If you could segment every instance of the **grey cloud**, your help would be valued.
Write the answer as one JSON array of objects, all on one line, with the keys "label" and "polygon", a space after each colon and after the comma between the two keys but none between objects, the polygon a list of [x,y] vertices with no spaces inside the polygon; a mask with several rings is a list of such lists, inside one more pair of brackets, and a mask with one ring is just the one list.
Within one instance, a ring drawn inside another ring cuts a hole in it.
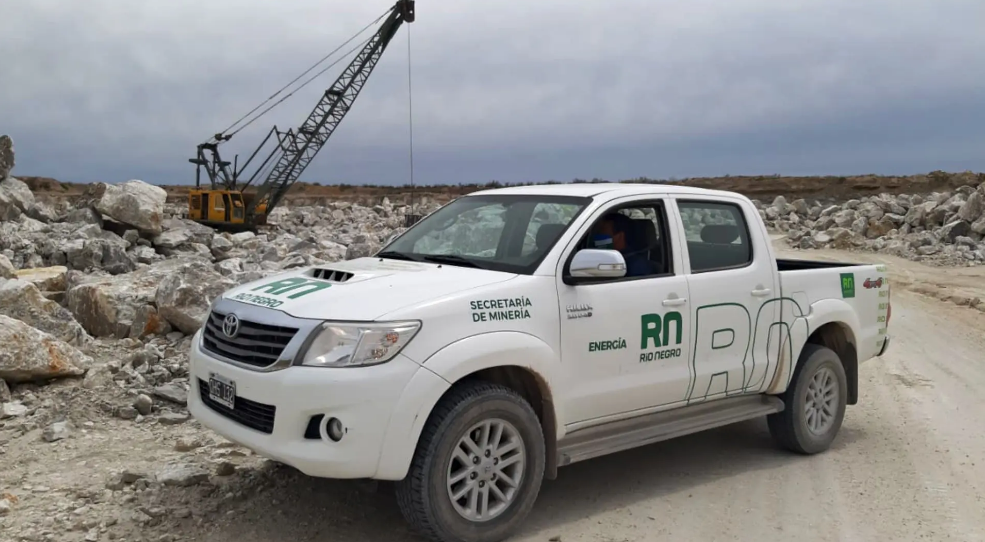
[{"label": "grey cloud", "polygon": [[[419,181],[442,182],[587,177],[681,176],[726,173],[912,172],[938,168],[939,164],[985,165],[980,150],[966,155],[956,152],[981,140],[985,82],[984,3],[979,0],[818,0],[560,1],[502,0],[498,2],[418,0],[418,20],[410,26],[413,53],[415,141]],[[155,182],[192,182],[193,168],[187,161],[197,144],[234,120],[388,7],[391,1],[255,0],[136,2],[121,0],[35,0],[6,3],[0,27],[0,51],[5,51],[0,74],[0,132],[10,132],[18,142],[18,172],[79,180],[142,178]],[[407,154],[407,26],[394,41],[350,113],[304,179],[349,182],[405,182]],[[237,136],[229,149],[249,153],[274,122],[284,129],[299,124],[337,69]]]}]

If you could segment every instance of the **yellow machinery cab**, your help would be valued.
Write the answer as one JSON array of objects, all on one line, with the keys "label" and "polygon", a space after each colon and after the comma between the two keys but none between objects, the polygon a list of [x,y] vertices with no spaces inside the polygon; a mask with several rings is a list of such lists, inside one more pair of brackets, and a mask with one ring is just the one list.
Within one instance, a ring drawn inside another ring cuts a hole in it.
[{"label": "yellow machinery cab", "polygon": [[[222,190],[204,190],[192,189],[189,194],[189,219],[204,224],[221,228],[230,226],[234,229],[250,229],[254,224],[247,223],[245,215],[246,202],[244,200],[244,194],[238,191]],[[262,203],[257,206],[256,213],[257,222],[264,224],[266,216],[266,204]]]}]

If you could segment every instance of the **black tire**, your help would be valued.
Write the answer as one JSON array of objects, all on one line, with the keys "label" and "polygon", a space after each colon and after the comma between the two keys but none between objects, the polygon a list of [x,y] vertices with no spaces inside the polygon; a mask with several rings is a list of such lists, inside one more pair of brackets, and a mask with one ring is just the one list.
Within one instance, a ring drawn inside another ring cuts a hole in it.
[{"label": "black tire", "polygon": [[[545,445],[543,433],[538,417],[526,400],[514,390],[490,382],[477,381],[457,385],[436,406],[423,430],[407,476],[396,484],[397,499],[404,518],[422,535],[439,542],[498,542],[510,536],[529,514],[539,493],[545,466]],[[446,475],[453,452],[466,432],[477,423],[490,418],[504,419],[515,427],[522,439],[526,458],[516,496],[501,514],[483,522],[470,521],[457,512],[448,493]]]},{"label": "black tire", "polygon": [[[789,450],[803,454],[816,454],[827,450],[837,435],[842,424],[847,404],[848,386],[844,367],[838,355],[832,349],[808,342],[803,349],[791,385],[781,397],[786,405],[782,412],[768,415],[767,422],[771,435],[779,445]],[[838,395],[834,405],[835,409],[831,425],[819,433],[815,433],[809,428],[806,404],[811,383],[815,376],[820,372],[829,370],[833,373],[835,387]]]}]

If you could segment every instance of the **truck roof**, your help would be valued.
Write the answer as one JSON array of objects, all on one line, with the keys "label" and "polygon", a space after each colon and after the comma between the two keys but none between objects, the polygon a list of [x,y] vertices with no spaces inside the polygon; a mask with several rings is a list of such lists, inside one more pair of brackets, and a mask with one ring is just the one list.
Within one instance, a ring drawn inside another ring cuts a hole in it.
[{"label": "truck roof", "polygon": [[610,198],[622,196],[653,194],[690,194],[740,196],[734,192],[676,185],[669,185],[661,183],[600,183],[598,184],[549,184],[509,187],[483,190],[470,193],[469,196],[498,194],[507,195],[547,195],[570,196],[593,196],[604,195]]}]

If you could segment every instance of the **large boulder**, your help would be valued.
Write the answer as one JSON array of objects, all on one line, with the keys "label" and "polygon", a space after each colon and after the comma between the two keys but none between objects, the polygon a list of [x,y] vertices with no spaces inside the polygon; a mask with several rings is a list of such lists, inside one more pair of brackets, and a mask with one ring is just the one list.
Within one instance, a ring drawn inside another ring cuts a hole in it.
[{"label": "large boulder", "polygon": [[151,305],[145,305],[136,310],[133,322],[130,329],[130,338],[137,339],[141,339],[150,335],[167,335],[172,329],[168,322],[161,317],[155,307]]},{"label": "large boulder", "polygon": [[131,328],[138,317],[138,311],[145,306],[154,304],[158,288],[167,277],[181,273],[183,268],[200,260],[176,258],[151,265],[126,274],[85,279],[81,283],[71,286],[66,295],[67,306],[80,324],[93,336],[124,338],[131,335]]},{"label": "large boulder", "polygon": [[956,220],[949,223],[942,228],[940,233],[941,238],[951,243],[955,242],[957,237],[962,236],[967,236],[971,231],[971,226],[967,221],[961,220]]},{"label": "large boulder", "polygon": [[93,224],[97,225],[101,228],[103,223],[102,216],[90,207],[83,207],[70,211],[65,218],[65,222],[76,224]]},{"label": "large boulder", "polygon": [[866,230],[863,232],[868,239],[875,239],[886,235],[892,230],[896,228],[896,225],[892,219],[892,215],[881,215],[878,219],[869,217]]},{"label": "large boulder", "polygon": [[43,223],[51,223],[59,220],[60,216],[56,209],[46,204],[36,200],[34,204],[27,212],[30,217]]},{"label": "large boulder", "polygon": [[90,358],[72,346],[30,326],[22,321],[0,314],[0,342],[3,346],[0,350],[0,379],[10,383],[15,383],[54,378],[83,375],[92,362]]},{"label": "large boulder", "polygon": [[7,135],[2,135],[0,138],[0,180],[6,179],[15,165],[15,157],[13,143],[12,139]]},{"label": "large boulder", "polygon": [[959,209],[957,213],[958,218],[967,222],[972,223],[985,216],[985,198],[977,191],[971,193],[967,200]]},{"label": "large boulder", "polygon": [[28,185],[21,181],[12,177],[0,180],[0,193],[4,193],[7,199],[15,205],[21,213],[28,213],[35,205],[35,198]]},{"label": "large boulder", "polygon": [[155,301],[159,315],[177,329],[187,334],[194,334],[205,321],[211,302],[223,292],[237,285],[237,282],[221,274],[210,263],[196,262],[187,265],[178,271],[167,276],[160,284],[156,292]]},{"label": "large boulder", "polygon": [[0,280],[5,279],[12,279],[17,277],[16,271],[11,262],[4,254],[0,254]]},{"label": "large boulder", "polygon": [[18,219],[22,214],[22,212],[13,199],[8,193],[3,190],[0,190],[0,222],[5,221],[13,221]]},{"label": "large boulder", "polygon": [[173,249],[185,244],[196,243],[210,247],[216,232],[212,228],[190,220],[180,219],[168,219],[162,222],[163,233],[154,237],[152,241],[155,246],[164,248]]},{"label": "large boulder", "polygon": [[97,199],[94,203],[95,210],[119,222],[136,228],[146,233],[156,235],[161,233],[165,202],[167,195],[166,191],[159,187],[151,185],[139,180],[132,180],[115,185],[99,183],[90,188],[90,195],[95,195]]},{"label": "large boulder", "polygon": [[985,235],[985,215],[974,222],[971,226],[971,230],[981,235]]},{"label": "large boulder", "polygon": [[33,284],[40,290],[44,292],[62,292],[66,290],[66,276],[68,269],[63,266],[50,266],[52,267],[23,269],[16,271],[16,278]]},{"label": "large boulder", "polygon": [[56,339],[75,346],[85,346],[90,337],[69,311],[57,303],[46,298],[34,284],[21,280],[8,280],[0,284],[0,314],[19,320],[51,335]]},{"label": "large boulder", "polygon": [[858,217],[858,215],[853,209],[845,209],[834,214],[833,217],[837,226],[840,228],[849,228]]},{"label": "large boulder", "polygon": [[78,240],[68,246],[66,253],[67,263],[74,269],[80,270],[95,269],[104,269],[111,274],[122,274],[135,270],[136,264],[129,257],[126,251],[126,242],[118,237],[116,240],[101,238]]}]

